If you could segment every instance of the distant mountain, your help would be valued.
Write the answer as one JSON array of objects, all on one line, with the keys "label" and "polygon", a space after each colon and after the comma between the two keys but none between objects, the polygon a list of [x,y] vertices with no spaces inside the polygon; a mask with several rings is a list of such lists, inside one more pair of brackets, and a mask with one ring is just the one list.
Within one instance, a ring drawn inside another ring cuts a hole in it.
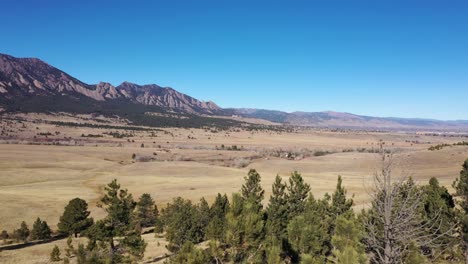
[{"label": "distant mountain", "polygon": [[[461,120],[455,121],[443,121],[428,119],[388,118],[365,116],[330,111],[326,112],[294,112],[290,113],[272,110],[240,108],[221,108],[212,102],[205,102],[194,98],[168,87],[161,87],[155,84],[141,85],[128,82],[124,82],[116,87],[109,83],[87,84],[48,64],[36,58],[16,58],[10,55],[0,54],[0,104],[8,111],[23,111],[27,112],[42,111],[58,111],[82,113],[96,112],[100,113],[121,115],[132,119],[135,123],[157,125],[161,124],[172,125],[180,124],[200,126],[213,124],[214,121],[225,126],[244,124],[235,120],[228,121],[227,116],[235,119],[240,117],[260,119],[286,125],[321,127],[361,129],[410,130],[420,129],[431,130],[468,131],[468,121]],[[164,113],[163,117],[147,114],[152,112]],[[179,116],[174,121],[174,116],[168,112],[186,116]],[[191,121],[187,120],[187,115],[191,116]]]},{"label": "distant mountain", "polygon": [[275,110],[253,109],[240,108],[238,109],[232,108],[226,110],[232,115],[253,118],[257,118],[279,123],[297,126],[326,127],[331,128],[366,129],[395,130],[431,130],[436,131],[440,130],[461,131],[468,131],[468,121],[464,120],[448,121],[443,121],[431,119],[407,118],[383,117],[376,117],[357,115],[348,113],[328,111],[322,112],[295,112],[289,113]]},{"label": "distant mountain", "polygon": [[193,114],[212,114],[222,109],[212,102],[204,102],[179,92],[169,87],[161,87],[155,84],[145,85],[139,85],[127,82],[115,87],[109,83],[104,82],[94,85],[87,84],[48,64],[38,59],[32,58],[16,58],[8,55],[0,54],[0,95],[8,100],[13,100],[17,101],[27,97],[40,96],[85,96],[98,101],[106,101],[119,99],[126,100],[139,104],[157,106],[162,108],[175,110]]}]

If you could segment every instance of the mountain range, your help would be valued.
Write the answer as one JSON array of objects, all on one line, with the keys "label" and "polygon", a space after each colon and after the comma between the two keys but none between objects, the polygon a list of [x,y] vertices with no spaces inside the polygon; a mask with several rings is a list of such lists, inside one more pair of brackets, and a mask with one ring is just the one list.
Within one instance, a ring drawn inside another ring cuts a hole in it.
[{"label": "mountain range", "polygon": [[134,112],[134,109],[141,109],[140,115],[150,112],[165,113],[169,112],[187,115],[194,118],[202,117],[223,118],[250,118],[266,120],[274,123],[301,126],[341,128],[405,130],[413,129],[435,130],[468,131],[468,121],[463,120],[451,121],[443,121],[430,119],[388,118],[365,116],[331,111],[323,112],[294,112],[290,113],[272,110],[237,108],[222,108],[210,101],[202,101],[177,91],[169,87],[162,87],[155,84],[141,85],[129,82],[124,82],[116,87],[107,82],[101,82],[97,84],[88,84],[56,68],[37,58],[18,58],[4,54],[0,54],[0,105],[8,111],[24,111],[28,112],[41,111],[64,111],[68,112],[105,111],[111,109],[119,114],[128,116],[127,112]]}]

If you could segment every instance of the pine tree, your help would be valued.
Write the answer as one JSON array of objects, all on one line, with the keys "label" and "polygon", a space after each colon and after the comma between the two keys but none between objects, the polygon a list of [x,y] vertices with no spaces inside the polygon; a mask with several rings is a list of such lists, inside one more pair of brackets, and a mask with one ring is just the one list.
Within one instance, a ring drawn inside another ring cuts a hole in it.
[{"label": "pine tree", "polygon": [[296,171],[291,174],[289,181],[289,185],[287,187],[288,192],[287,196],[287,200],[289,208],[288,212],[289,220],[300,214],[304,211],[307,198],[309,196],[310,188],[309,184],[305,183],[301,175]]},{"label": "pine tree", "polygon": [[51,230],[48,225],[46,221],[43,221],[39,218],[37,218],[33,225],[33,227],[31,233],[31,239],[34,240],[38,240],[49,239],[51,236]]},{"label": "pine tree", "polygon": [[83,244],[80,243],[78,246],[77,253],[76,251],[77,264],[86,264],[87,262],[87,252]]},{"label": "pine tree", "polygon": [[55,245],[50,255],[50,259],[52,262],[56,262],[61,260],[60,255],[60,251],[57,245]]},{"label": "pine tree", "polygon": [[67,248],[65,250],[65,254],[67,258],[71,258],[74,253],[75,255],[75,250],[73,246],[73,241],[71,236],[69,236],[67,240]]},{"label": "pine tree", "polygon": [[456,192],[455,196],[456,195],[459,199],[458,203],[461,207],[460,226],[461,240],[464,252],[465,262],[468,263],[468,159],[464,161],[464,162],[458,178],[454,181],[453,186]]},{"label": "pine tree", "polygon": [[[141,239],[139,224],[134,218],[136,205],[131,194],[130,195],[126,189],[122,189],[115,179],[105,187],[106,194],[101,199],[102,205],[107,213],[107,216],[103,219],[98,221],[87,230],[86,234],[90,240],[88,246],[88,251],[86,255],[87,262],[109,262],[114,263],[129,262],[134,262],[142,258],[146,244],[142,238]],[[114,240],[116,237],[119,242],[116,246]]]},{"label": "pine tree", "polygon": [[352,208],[353,204],[353,200],[351,199],[347,199],[346,196],[347,192],[345,188],[343,187],[342,186],[342,178],[339,174],[337,184],[335,192],[332,195],[332,207],[333,213],[337,216],[341,215],[347,212]]},{"label": "pine tree", "polygon": [[180,197],[176,197],[172,202],[167,204],[166,208],[162,212],[162,220],[164,224],[166,233],[166,238],[169,242],[168,249],[172,252],[178,252],[187,241],[194,243],[199,243],[204,237],[203,231],[199,222],[200,218],[199,213],[196,206],[193,205],[190,200],[186,200]]},{"label": "pine tree", "polygon": [[230,256],[232,262],[236,263],[240,262],[245,258],[244,246],[243,248],[245,240],[244,235],[243,219],[242,216],[244,205],[244,200],[241,195],[237,193],[232,193],[232,203],[229,211],[226,217],[226,227],[225,240],[228,247],[228,252]]},{"label": "pine tree", "polygon": [[264,212],[258,210],[258,205],[251,201],[246,201],[244,205],[242,212],[242,222],[244,238],[244,247],[246,255],[246,259],[250,262],[257,263],[263,263],[263,258],[264,246],[262,243],[265,237],[265,229]]},{"label": "pine tree", "polygon": [[330,197],[326,195],[322,200],[315,200],[311,195],[308,199],[303,213],[293,218],[289,223],[287,227],[288,240],[294,252],[288,252],[289,254],[296,253],[290,256],[295,259],[299,255],[308,254],[312,256],[327,256],[330,252],[331,248],[330,243],[331,238],[328,231],[330,228],[331,223],[330,208],[329,201],[330,203]]},{"label": "pine tree", "polygon": [[344,264],[365,264],[367,260],[365,252],[365,246],[361,243],[362,235],[362,227],[358,224],[357,220],[352,212],[349,212],[344,215],[339,216],[336,220],[335,226],[336,225],[334,234],[331,241],[333,246],[332,255],[331,259],[333,263]]},{"label": "pine tree", "polygon": [[283,183],[281,178],[278,174],[272,187],[272,191],[266,211],[267,217],[267,222],[266,226],[268,235],[270,235],[279,238],[284,238],[286,232],[286,228],[288,221],[288,207],[286,189],[286,184]]},{"label": "pine tree", "polygon": [[256,263],[261,263],[264,259],[265,245],[261,244],[265,236],[265,214],[262,208],[262,201],[264,192],[260,185],[260,176],[255,170],[251,170],[245,180],[241,190],[243,195],[233,194],[232,205],[227,215],[226,242],[230,249],[229,251],[232,262],[242,262],[244,261]]},{"label": "pine tree", "polygon": [[177,254],[169,259],[168,263],[171,264],[187,263],[196,264],[203,264],[210,263],[211,261],[209,256],[203,250],[196,248],[192,242],[188,241],[186,241]]},{"label": "pine tree", "polygon": [[197,209],[199,218],[197,222],[201,231],[203,234],[203,239],[206,235],[206,230],[209,224],[211,219],[212,219],[211,214],[210,208],[206,200],[202,197],[200,200],[199,204],[197,205]]},{"label": "pine tree", "polygon": [[60,222],[58,224],[59,231],[66,234],[78,236],[77,235],[81,232],[85,230],[93,224],[93,219],[89,217],[90,213],[88,210],[88,204],[83,200],[79,198],[73,198],[68,204],[65,208],[63,214],[60,218]]},{"label": "pine tree", "polygon": [[456,224],[455,202],[452,196],[445,187],[440,185],[437,179],[433,177],[429,180],[429,184],[423,187],[424,194],[423,213],[423,220],[422,225],[425,225],[436,228],[435,235],[437,237],[434,241],[433,245],[439,245],[434,249],[425,247],[424,250],[426,255],[432,255],[433,258],[440,253],[445,251],[444,255],[454,255],[452,250],[454,242],[456,241],[451,235],[453,228]]},{"label": "pine tree", "polygon": [[207,228],[206,235],[208,239],[212,239],[216,241],[223,241],[226,223],[226,215],[229,209],[229,201],[226,194],[222,195],[218,193],[213,204],[210,209],[210,215],[211,219],[209,223]]},{"label": "pine tree", "polygon": [[17,240],[21,241],[26,242],[30,234],[30,231],[25,221],[24,220],[21,224],[20,228],[14,231],[14,236]]},{"label": "pine tree", "polygon": [[257,211],[263,208],[262,203],[262,201],[264,197],[264,191],[261,186],[260,184],[261,178],[257,171],[253,169],[251,169],[246,177],[244,177],[245,183],[242,185],[241,190],[242,198],[247,201],[249,201],[254,205],[258,207]]},{"label": "pine tree", "polygon": [[140,223],[141,227],[147,227],[154,226],[156,222],[156,212],[157,208],[154,201],[149,193],[145,193],[141,195],[137,204],[136,212],[137,218]]}]

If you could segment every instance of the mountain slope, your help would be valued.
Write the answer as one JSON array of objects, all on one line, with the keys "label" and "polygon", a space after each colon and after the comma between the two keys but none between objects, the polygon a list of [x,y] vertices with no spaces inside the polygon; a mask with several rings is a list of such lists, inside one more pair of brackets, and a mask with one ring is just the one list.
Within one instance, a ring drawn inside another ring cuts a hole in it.
[{"label": "mountain slope", "polygon": [[[235,108],[224,109],[211,102],[205,102],[189,96],[168,87],[162,87],[155,84],[140,85],[128,82],[124,82],[116,87],[109,83],[87,84],[48,64],[36,58],[17,58],[8,55],[0,54],[0,105],[10,111],[21,111],[28,112],[41,111],[86,113],[95,112],[121,115],[136,120],[142,124],[167,124],[176,125],[182,122],[193,125],[212,124],[213,120],[224,125],[240,125],[241,123],[233,120],[227,121],[226,117],[241,117],[261,119],[287,125],[340,128],[402,130],[413,129],[468,131],[468,121],[442,121],[427,119],[385,118],[356,115],[348,113],[330,112],[295,112],[289,113],[280,111],[259,109]],[[147,114],[153,112],[162,113],[166,115],[165,119],[151,116]],[[173,112],[179,116],[178,120],[170,120],[169,115],[173,119]],[[213,118],[209,121],[206,117],[223,116],[222,120]],[[188,121],[187,115],[196,122]]]},{"label": "mountain slope", "polygon": [[0,54],[0,96],[8,100],[15,101],[24,99],[24,97],[39,96],[66,96],[70,97],[85,96],[98,101],[106,101],[119,99],[123,100],[127,100],[134,103],[159,107],[194,114],[212,114],[220,109],[217,105],[211,102],[203,102],[184,94],[178,92],[171,88],[164,88],[154,84],[146,85],[139,85],[125,82],[120,85],[115,87],[109,83],[102,82],[96,85],[92,85],[84,83],[60,70],[38,59],[32,58],[16,58],[8,55]]},{"label": "mountain slope", "polygon": [[448,121],[443,121],[430,119],[408,118],[382,117],[375,117],[358,115],[347,113],[329,111],[323,112],[295,112],[289,113],[275,110],[251,109],[239,108],[241,109],[229,109],[230,114],[244,117],[265,119],[266,120],[290,125],[299,126],[324,127],[335,128],[364,129],[404,130],[413,130],[417,129],[438,130],[463,131],[468,131],[468,121],[464,120]]}]

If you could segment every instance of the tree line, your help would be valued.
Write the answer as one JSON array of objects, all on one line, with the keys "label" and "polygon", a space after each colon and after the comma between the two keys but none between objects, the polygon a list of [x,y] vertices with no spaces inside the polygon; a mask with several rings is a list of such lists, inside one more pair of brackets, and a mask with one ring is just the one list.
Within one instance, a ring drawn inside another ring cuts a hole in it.
[{"label": "tree line", "polygon": [[[386,263],[468,263],[468,159],[463,164],[459,176],[453,183],[454,191],[453,195],[433,177],[424,185],[419,185],[410,177],[393,177],[394,162],[392,153],[381,152],[381,170],[375,173],[369,193],[372,199],[368,208],[355,212],[353,198],[343,186],[342,178],[338,176],[336,187],[333,193],[317,197],[312,194],[310,185],[306,183],[300,173],[294,171],[285,182],[280,176],[276,176],[269,199],[265,201],[265,191],[261,186],[261,175],[255,170],[249,171],[240,190],[230,196],[219,193],[210,205],[203,197],[198,203],[179,197],[175,198],[160,211],[149,194],[143,194],[136,202],[130,193],[114,180],[105,187],[105,192],[98,205],[107,213],[104,218],[96,221],[90,217],[87,202],[77,197],[69,202],[59,220],[58,231],[69,236],[63,259],[60,250],[56,245],[51,253],[51,260],[68,262],[75,257],[78,264],[93,263],[135,263],[143,259],[147,244],[141,236],[143,229],[152,228],[157,236],[164,236],[168,243],[167,248],[172,254],[167,258],[166,263]],[[50,238],[51,231],[46,222],[38,218],[30,232],[25,222],[14,233],[19,240]],[[74,247],[72,241],[77,236],[87,237],[89,242]]]}]

